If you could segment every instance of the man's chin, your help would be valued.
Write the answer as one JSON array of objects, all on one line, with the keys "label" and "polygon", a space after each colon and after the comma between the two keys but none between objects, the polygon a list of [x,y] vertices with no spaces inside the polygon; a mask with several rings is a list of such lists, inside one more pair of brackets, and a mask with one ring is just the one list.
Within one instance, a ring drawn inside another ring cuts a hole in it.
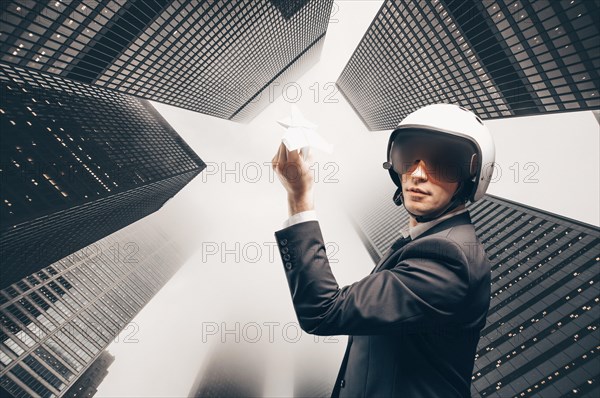
[{"label": "man's chin", "polygon": [[411,213],[415,215],[421,216],[425,216],[431,213],[431,209],[427,206],[425,206],[418,204],[415,205],[411,203],[412,204],[406,204],[406,209]]}]

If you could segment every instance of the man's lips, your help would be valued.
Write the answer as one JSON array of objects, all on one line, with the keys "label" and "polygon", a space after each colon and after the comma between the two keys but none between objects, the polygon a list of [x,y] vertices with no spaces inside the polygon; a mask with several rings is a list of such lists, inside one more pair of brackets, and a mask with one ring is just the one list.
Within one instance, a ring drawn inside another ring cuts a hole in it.
[{"label": "man's lips", "polygon": [[418,188],[408,188],[407,191],[411,193],[423,194],[424,195],[428,195],[430,194],[426,191],[422,190]]}]

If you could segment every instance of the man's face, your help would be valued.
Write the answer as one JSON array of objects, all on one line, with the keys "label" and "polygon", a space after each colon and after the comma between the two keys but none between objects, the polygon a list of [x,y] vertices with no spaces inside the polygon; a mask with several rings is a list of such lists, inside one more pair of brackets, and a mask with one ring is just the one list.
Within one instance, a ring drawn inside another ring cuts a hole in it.
[{"label": "man's face", "polygon": [[432,173],[428,173],[426,164],[421,160],[409,169],[407,173],[402,174],[402,185],[404,204],[408,211],[417,215],[426,215],[443,208],[449,203],[459,184],[458,182],[449,182],[438,180],[433,178]]}]

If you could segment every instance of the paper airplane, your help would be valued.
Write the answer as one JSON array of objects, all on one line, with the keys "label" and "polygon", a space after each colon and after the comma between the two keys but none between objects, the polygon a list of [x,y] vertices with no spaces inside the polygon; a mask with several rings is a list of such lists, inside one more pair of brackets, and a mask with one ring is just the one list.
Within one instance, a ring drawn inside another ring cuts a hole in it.
[{"label": "paper airplane", "polygon": [[289,151],[300,149],[304,159],[307,159],[310,148],[315,148],[323,151],[329,153],[333,152],[333,146],[317,133],[318,126],[304,118],[297,106],[292,105],[291,116],[277,122],[282,126],[286,128],[286,132],[282,138],[282,141]]}]

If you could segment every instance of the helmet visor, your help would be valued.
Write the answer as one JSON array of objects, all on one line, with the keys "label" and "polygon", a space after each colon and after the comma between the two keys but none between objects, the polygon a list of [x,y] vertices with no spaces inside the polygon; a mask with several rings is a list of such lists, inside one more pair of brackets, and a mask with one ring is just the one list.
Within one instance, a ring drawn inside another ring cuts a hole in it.
[{"label": "helmet visor", "polygon": [[439,181],[458,182],[472,178],[477,170],[477,147],[467,139],[442,133],[418,130],[401,131],[394,140],[391,148],[390,159],[395,172],[401,175],[414,171],[421,160],[424,162],[427,176]]}]

